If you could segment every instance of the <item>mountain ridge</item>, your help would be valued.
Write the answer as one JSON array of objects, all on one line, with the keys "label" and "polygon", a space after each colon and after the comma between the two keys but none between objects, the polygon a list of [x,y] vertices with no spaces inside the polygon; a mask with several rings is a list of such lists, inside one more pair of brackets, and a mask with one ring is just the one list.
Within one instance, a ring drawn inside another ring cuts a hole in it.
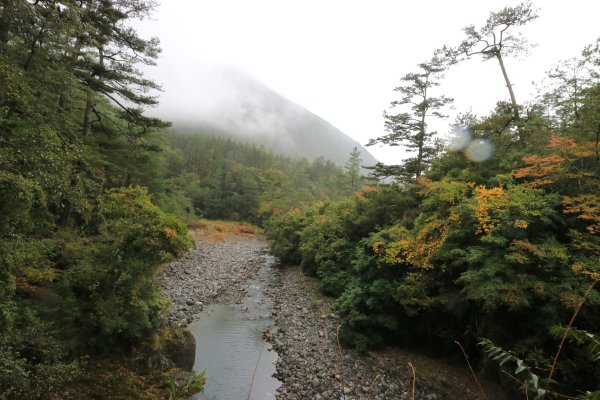
[{"label": "mountain ridge", "polygon": [[[311,161],[321,156],[343,167],[354,146],[360,150],[364,166],[374,165],[378,161],[359,143],[321,117],[279,94],[263,83],[236,69],[219,67],[200,70],[198,84],[202,91],[196,91],[186,105],[187,109],[168,112],[162,111],[160,117],[172,120],[174,129],[226,137],[262,146],[279,154],[295,158],[306,158]],[[158,110],[173,108],[168,104]]]}]

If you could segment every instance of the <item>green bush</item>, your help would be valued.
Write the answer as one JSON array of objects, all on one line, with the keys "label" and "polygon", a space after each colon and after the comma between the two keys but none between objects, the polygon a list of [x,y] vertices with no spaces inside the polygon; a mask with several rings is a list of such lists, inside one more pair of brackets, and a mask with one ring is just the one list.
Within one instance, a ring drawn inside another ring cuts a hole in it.
[{"label": "green bush", "polygon": [[[192,243],[185,226],[177,219],[164,213],[150,201],[147,191],[143,188],[112,189],[100,200],[98,235],[90,238],[67,237],[60,250],[64,263],[71,266],[65,273],[60,289],[70,310],[67,314],[74,331],[79,331],[78,336],[86,338],[87,343],[95,347],[107,348],[117,343],[131,342],[145,336],[160,324],[159,313],[165,305],[159,293],[155,279],[160,265],[185,251]],[[74,243],[76,251],[68,250]]]},{"label": "green bush", "polygon": [[[335,202],[316,206],[304,214],[311,217],[299,225],[282,215],[277,224],[293,226],[293,239],[285,242],[286,254],[292,254],[306,272],[318,276],[322,292],[336,297],[341,325],[340,335],[344,342],[361,350],[386,344],[420,346],[442,354],[455,350],[454,340],[460,340],[471,356],[481,354],[477,344],[482,336],[489,338],[502,347],[510,347],[526,363],[536,369],[549,368],[557,341],[548,333],[551,327],[569,320],[589,281],[600,278],[600,238],[600,200],[597,195],[597,167],[588,143],[553,136],[544,156],[525,157],[520,164],[496,160],[483,171],[466,170],[460,173],[455,170],[456,155],[449,153],[451,173],[436,180],[423,178],[413,185],[403,187],[385,186]],[[600,379],[600,368],[589,365],[581,349],[569,348],[562,353],[556,369],[561,390],[572,392]],[[578,328],[596,334],[600,329],[600,291],[593,289],[578,319]],[[282,244],[274,230],[269,236],[275,249]],[[435,172],[439,174],[444,164],[442,157]],[[514,154],[502,154],[503,150],[498,153],[514,161]]]},{"label": "green bush", "polygon": [[300,234],[305,227],[310,223],[311,217],[311,213],[306,213],[302,212],[298,209],[293,209],[288,212],[272,216],[265,224],[265,233],[267,238],[270,242],[270,249],[272,254],[277,257],[283,264],[294,265],[300,263],[302,258],[300,250]]}]

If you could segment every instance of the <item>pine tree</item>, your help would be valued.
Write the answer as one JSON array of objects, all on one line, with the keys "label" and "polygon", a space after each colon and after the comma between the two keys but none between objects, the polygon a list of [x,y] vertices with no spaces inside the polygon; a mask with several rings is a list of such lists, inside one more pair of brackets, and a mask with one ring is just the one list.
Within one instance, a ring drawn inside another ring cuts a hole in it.
[{"label": "pine tree", "polygon": [[[436,132],[428,129],[428,118],[433,117],[442,118],[446,117],[440,111],[454,100],[443,95],[435,97],[431,92],[433,88],[437,87],[445,69],[445,59],[436,53],[430,61],[419,64],[419,71],[414,73],[408,73],[401,80],[401,85],[393,89],[402,95],[401,99],[391,103],[392,108],[400,107],[401,111],[396,114],[389,114],[384,111],[385,127],[389,134],[370,140],[367,145],[373,145],[379,143],[395,146],[403,145],[408,151],[417,154],[403,161],[399,172],[397,166],[389,166],[400,174],[399,178],[404,181],[414,181],[426,172],[432,159],[438,151],[439,146],[434,139]],[[405,111],[408,107],[410,111]]]},{"label": "pine tree", "polygon": [[504,56],[526,52],[530,46],[524,38],[508,31],[512,28],[522,26],[537,18],[536,10],[528,0],[513,7],[506,7],[497,12],[491,12],[485,24],[477,30],[473,24],[462,29],[466,37],[457,48],[448,51],[456,59],[462,56],[468,58],[474,55],[481,55],[485,61],[494,58],[498,61],[504,80],[510,96],[514,120],[520,120],[519,107],[504,62]]},{"label": "pine tree", "polygon": [[354,147],[351,152],[349,157],[344,166],[346,176],[349,182],[350,191],[353,192],[357,189],[360,179],[360,171],[362,160],[360,157],[360,151],[358,151],[357,147]]}]

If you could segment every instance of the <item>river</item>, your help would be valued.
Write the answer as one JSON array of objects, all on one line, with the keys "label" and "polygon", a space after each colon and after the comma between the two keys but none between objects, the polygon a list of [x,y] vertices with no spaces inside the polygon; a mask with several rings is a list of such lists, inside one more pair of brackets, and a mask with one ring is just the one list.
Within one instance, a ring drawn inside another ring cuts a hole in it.
[{"label": "river", "polygon": [[275,373],[275,364],[277,360],[277,354],[263,338],[263,332],[272,325],[273,302],[266,294],[271,283],[274,260],[267,255],[256,276],[247,283],[246,295],[241,304],[214,304],[206,306],[203,312],[195,316],[189,327],[196,340],[196,352],[194,370],[199,371],[206,370],[206,382],[204,394],[199,394],[192,398],[196,400],[274,399],[276,390],[282,383],[271,376]]}]

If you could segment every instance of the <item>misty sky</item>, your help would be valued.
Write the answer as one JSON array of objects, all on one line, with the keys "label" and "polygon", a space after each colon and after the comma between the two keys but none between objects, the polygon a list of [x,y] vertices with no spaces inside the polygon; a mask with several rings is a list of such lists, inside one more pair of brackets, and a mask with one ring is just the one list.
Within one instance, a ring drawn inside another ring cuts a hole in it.
[{"label": "misty sky", "polygon": [[[226,95],[207,73],[219,65],[233,66],[261,81],[284,96],[322,117],[362,144],[384,133],[382,113],[395,98],[394,88],[405,73],[416,71],[416,65],[430,57],[433,49],[446,43],[457,44],[462,37],[461,28],[467,25],[482,25],[491,11],[519,3],[480,0],[428,1],[376,0],[369,1],[313,0],[292,1],[280,0],[163,0],[153,18],[135,25],[143,36],[159,36],[163,50],[158,66],[146,71],[147,75],[163,85],[161,113],[188,112],[210,106],[212,100]],[[579,55],[583,47],[600,37],[597,18],[600,13],[600,2],[593,0],[539,0],[534,4],[540,8],[538,19],[530,23],[523,32],[530,41],[537,44],[528,58],[505,60],[519,103],[531,99],[534,90],[531,81],[541,79],[545,72],[561,60]],[[449,71],[442,87],[443,93],[455,98],[455,112],[471,109],[478,115],[487,114],[498,100],[509,100],[498,65],[493,60],[482,63],[480,58],[475,58]],[[398,163],[402,156],[401,149],[372,146],[368,150],[385,163]],[[439,133],[448,133],[447,125],[439,125]]]}]

